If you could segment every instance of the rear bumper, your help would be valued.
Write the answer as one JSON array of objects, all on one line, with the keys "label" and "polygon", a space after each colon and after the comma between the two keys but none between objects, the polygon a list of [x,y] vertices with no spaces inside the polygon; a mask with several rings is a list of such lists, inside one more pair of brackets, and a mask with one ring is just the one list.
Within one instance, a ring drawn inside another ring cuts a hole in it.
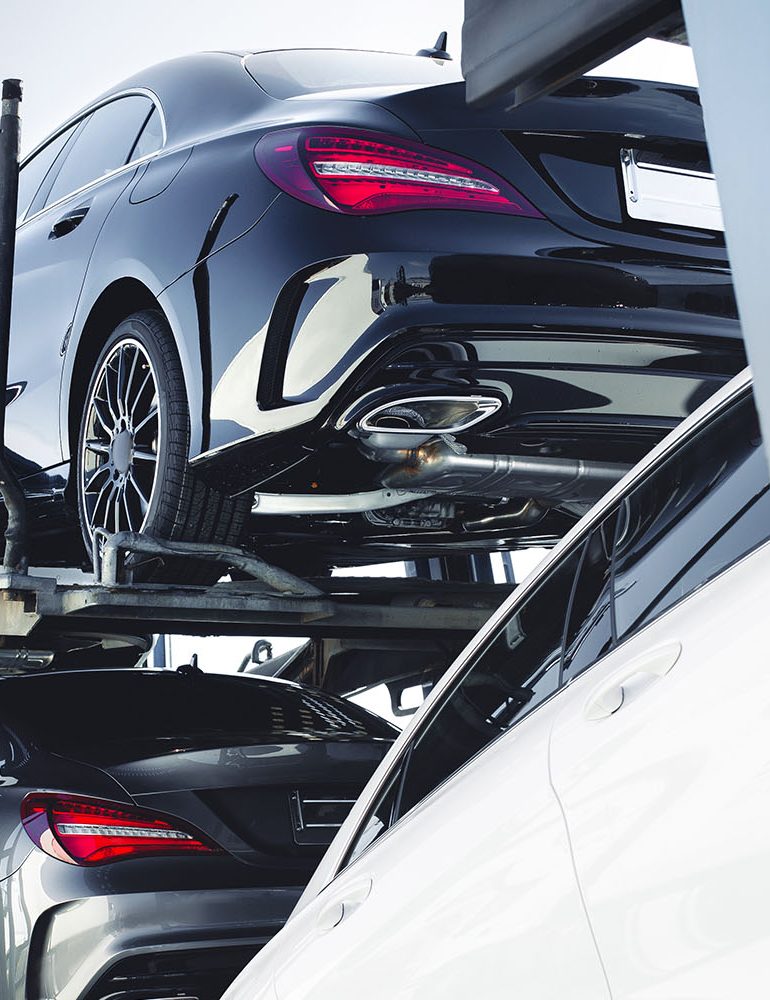
[{"label": "rear bumper", "polygon": [[[706,261],[682,253],[658,254],[581,240],[545,219],[514,219],[480,213],[412,212],[365,219],[338,217],[285,198],[279,198],[258,225],[208,260],[209,385],[205,391],[203,447],[190,458],[202,466],[222,460],[245,474],[253,444],[267,449],[283,436],[295,434],[306,444],[338,412],[352,385],[362,381],[394,341],[427,332],[435,336],[491,330],[593,332],[612,337],[658,337],[689,341],[741,341],[731,277],[725,261]],[[186,277],[164,291],[160,303],[172,313],[183,314],[192,290]]]},{"label": "rear bumper", "polygon": [[15,1000],[100,1000],[104,997],[164,996],[187,995],[206,1000],[216,1000],[244,965],[283,925],[301,894],[301,888],[233,888],[179,889],[156,892],[110,892],[110,874],[105,874],[99,892],[99,879],[83,878],[82,890],[94,889],[94,894],[72,899],[74,883],[84,870],[60,871],[68,867],[34,852],[20,870],[2,884],[4,912],[16,915],[14,932],[4,944],[7,958],[0,982],[0,995]]}]

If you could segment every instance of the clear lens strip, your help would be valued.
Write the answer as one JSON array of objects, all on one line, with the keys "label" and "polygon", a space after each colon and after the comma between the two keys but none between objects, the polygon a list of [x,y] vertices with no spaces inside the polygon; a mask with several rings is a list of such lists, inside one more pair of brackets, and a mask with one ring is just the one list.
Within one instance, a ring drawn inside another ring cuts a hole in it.
[{"label": "clear lens strip", "polygon": [[465,190],[476,190],[499,195],[499,189],[490,183],[479,179],[457,176],[444,173],[399,166],[355,161],[341,161],[321,160],[313,161],[312,165],[317,174],[324,176],[355,177],[359,176],[378,179],[404,181],[429,185],[436,185]]},{"label": "clear lens strip", "polygon": [[156,829],[140,827],[109,825],[83,824],[56,824],[55,829],[61,836],[75,836],[79,835],[97,837],[111,837],[144,838],[174,840],[194,840],[192,836],[182,831],[171,829]]}]

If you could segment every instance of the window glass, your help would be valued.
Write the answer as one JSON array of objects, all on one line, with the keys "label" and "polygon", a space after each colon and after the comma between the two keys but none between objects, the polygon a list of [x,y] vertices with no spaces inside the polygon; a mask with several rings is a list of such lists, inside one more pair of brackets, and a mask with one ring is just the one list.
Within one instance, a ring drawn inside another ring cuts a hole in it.
[{"label": "window glass", "polygon": [[748,393],[700,431],[641,484],[621,503],[615,557],[614,600],[618,639],[637,630],[770,537],[770,498],[767,467],[752,396]]},{"label": "window glass", "polygon": [[613,511],[590,533],[583,551],[579,570],[576,578],[565,638],[565,645],[562,680],[569,680],[590,666],[609,651],[613,643],[611,595],[611,564],[617,517],[617,512]]},{"label": "window glass", "polygon": [[248,72],[270,96],[283,99],[319,92],[379,86],[405,87],[430,86],[463,81],[459,63],[401,54],[348,50],[304,49],[258,53],[248,56],[245,62]]},{"label": "window glass", "polygon": [[558,688],[564,621],[581,552],[575,549],[529,596],[455,687],[417,740],[411,752],[397,806],[399,815],[405,813],[477,753],[531,711]]},{"label": "window glass", "polygon": [[350,863],[386,829],[477,753],[520,720],[558,689],[565,621],[583,548],[579,546],[564,557],[548,576],[539,584],[457,683],[418,736],[363,823],[344,863]]},{"label": "window glass", "polygon": [[52,140],[31,159],[24,164],[19,173],[19,180],[17,222],[28,208],[50,169],[72,135],[76,126],[74,125]]},{"label": "window glass", "polygon": [[344,861],[343,867],[351,863],[394,822],[394,805],[401,786],[403,771],[403,765],[390,778],[367,817]]},{"label": "window glass", "polygon": [[130,160],[136,160],[155,152],[163,146],[163,133],[161,117],[157,107],[153,107],[130,155]]},{"label": "window glass", "polygon": [[151,109],[151,101],[139,94],[114,100],[95,111],[86,122],[66,157],[46,199],[46,204],[50,204],[125,164]]},{"label": "window glass", "polygon": [[390,742],[398,733],[383,721],[344,700],[303,687],[247,676],[230,676],[202,673],[191,678],[174,671],[107,670],[55,673],[0,679],[3,721],[46,751],[87,760],[102,767],[146,756],[157,756],[184,750],[234,746],[250,741],[255,743],[338,738],[348,741],[382,739]]}]

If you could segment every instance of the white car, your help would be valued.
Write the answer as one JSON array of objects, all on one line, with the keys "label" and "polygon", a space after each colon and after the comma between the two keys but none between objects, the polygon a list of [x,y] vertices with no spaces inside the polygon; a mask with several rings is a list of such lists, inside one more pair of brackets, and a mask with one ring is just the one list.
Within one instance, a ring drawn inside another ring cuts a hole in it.
[{"label": "white car", "polygon": [[381,764],[331,846],[288,924],[237,978],[224,1000],[493,1000],[512,997],[579,1000],[729,1000],[770,995],[770,549],[770,485],[747,372],[702,406],[596,506],[501,609],[447,673]]}]

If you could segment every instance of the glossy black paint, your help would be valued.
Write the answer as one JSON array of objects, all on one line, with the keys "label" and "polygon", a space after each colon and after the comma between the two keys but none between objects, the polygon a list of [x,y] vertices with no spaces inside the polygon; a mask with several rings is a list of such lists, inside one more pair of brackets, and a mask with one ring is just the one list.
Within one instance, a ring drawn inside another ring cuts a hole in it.
[{"label": "glossy black paint", "polygon": [[[66,238],[48,240],[53,223],[84,200],[83,192],[21,223],[18,240],[10,382],[27,384],[8,410],[8,446],[23,459],[25,483],[47,516],[37,543],[48,562],[72,561],[79,546],[51,540],[72,515],[70,468],[88,376],[103,341],[121,318],[148,305],[162,308],[171,326],[184,371],[191,418],[190,461],[233,492],[257,488],[309,492],[321,476],[327,492],[377,489],[381,467],[360,458],[340,417],[363,391],[399,392],[416,385],[459,386],[502,394],[506,404],[498,419],[473,441],[483,451],[526,448],[542,434],[552,454],[578,454],[589,437],[593,454],[631,461],[745,363],[726,251],[718,234],[630,223],[624,216],[616,153],[630,132],[651,144],[674,143],[706,151],[701,111],[695,90],[618,80],[583,80],[514,112],[467,109],[461,83],[425,88],[371,88],[281,100],[268,96],[245,70],[239,54],[210,53],[160,64],[114,89],[112,96],[141,87],[163,107],[168,135],[162,151],[87,188],[88,215]],[[545,214],[541,220],[469,212],[419,211],[360,218],[324,212],[284,195],[258,170],[253,148],[263,133],[290,123],[350,125],[419,140],[479,161],[501,174]],[[316,519],[255,517],[251,534],[258,544],[323,538]],[[332,550],[335,561],[355,561],[369,550],[371,526],[358,515],[338,520]],[[549,529],[505,535],[521,545],[563,530],[566,514],[551,512]],[[426,540],[426,550],[471,537],[449,522]],[[390,527],[372,542],[387,556],[387,534],[400,546]],[[504,538],[472,533],[481,548]]]},{"label": "glossy black paint", "polygon": [[[294,792],[356,798],[398,731],[358,707],[307,687],[249,676],[181,675],[172,671],[105,670],[0,678],[0,894],[5,912],[17,914],[13,926],[4,922],[0,942],[5,961],[0,978],[0,995],[16,1000],[38,995],[81,1000],[125,953],[151,955],[159,945],[173,942],[177,950],[214,950],[231,977],[283,924],[326,847],[326,843],[308,843],[294,828],[290,797]],[[223,849],[219,856],[125,860],[88,869],[51,858],[33,845],[20,823],[20,804],[29,791],[59,791],[149,808],[195,825]],[[307,704],[334,718],[349,720],[336,735],[307,728],[246,738],[243,732],[184,731],[185,703],[191,698],[232,707],[232,719],[239,719],[244,698],[285,706],[288,721]],[[165,725],[143,738],[141,722],[118,721],[118,713],[130,712],[139,698],[165,706]],[[85,932],[91,919],[98,922],[98,946]],[[125,738],[108,739],[110,729],[126,733]],[[45,721],[57,715],[56,726]]]}]

